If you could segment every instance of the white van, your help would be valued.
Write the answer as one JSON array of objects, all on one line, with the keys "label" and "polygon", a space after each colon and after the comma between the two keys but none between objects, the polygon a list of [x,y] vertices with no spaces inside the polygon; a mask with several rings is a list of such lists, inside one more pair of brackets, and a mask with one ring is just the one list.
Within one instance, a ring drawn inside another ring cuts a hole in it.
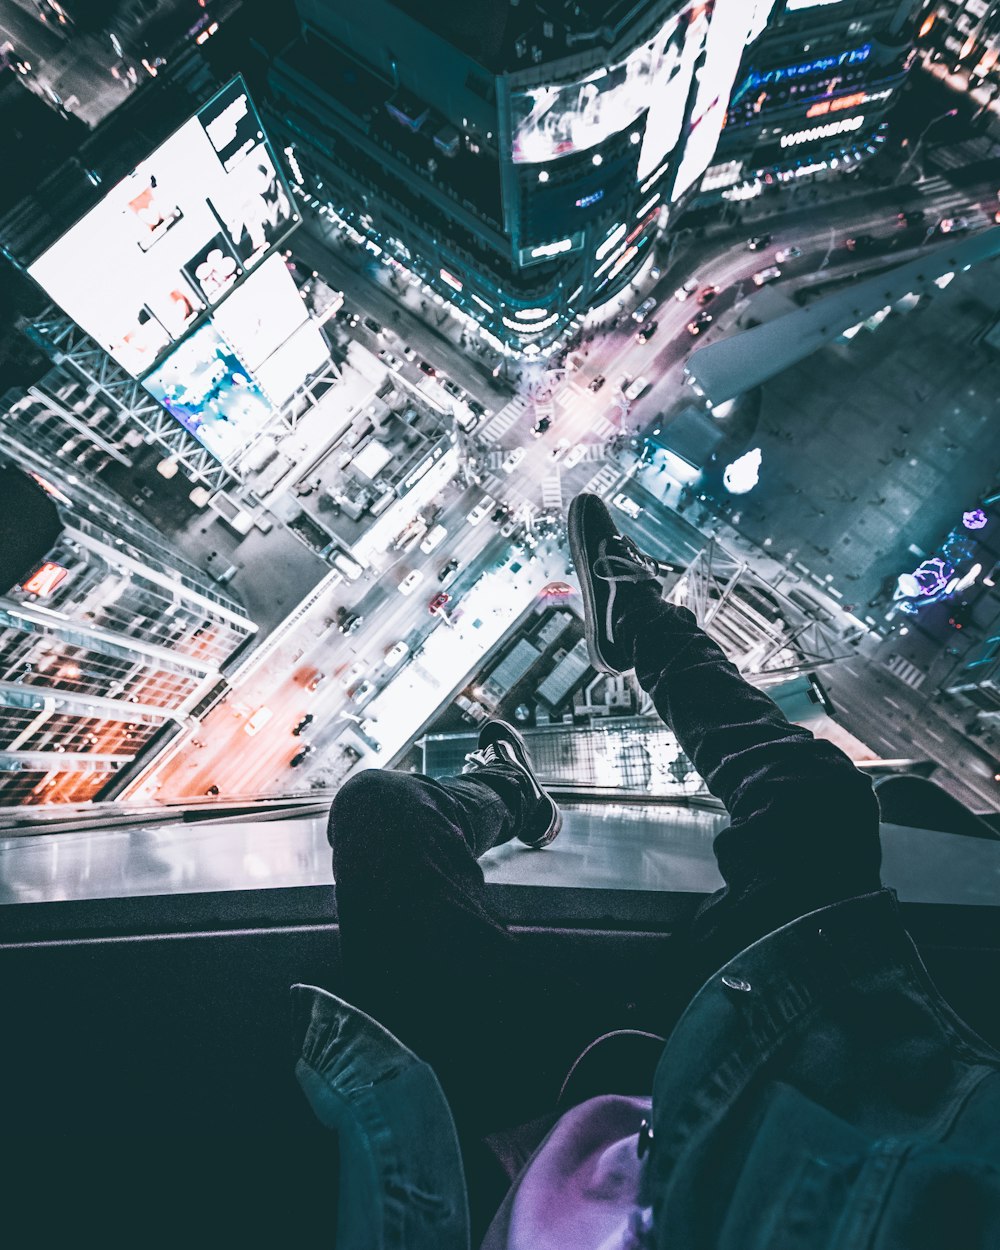
[{"label": "white van", "polygon": [[361,577],[364,571],[363,567],[344,552],[338,551],[334,556],[332,560],[333,565],[350,580],[354,581]]},{"label": "white van", "polygon": [[428,554],[432,552],[437,548],[447,535],[447,530],[443,525],[437,524],[426,535],[420,543],[420,549],[423,553]]}]

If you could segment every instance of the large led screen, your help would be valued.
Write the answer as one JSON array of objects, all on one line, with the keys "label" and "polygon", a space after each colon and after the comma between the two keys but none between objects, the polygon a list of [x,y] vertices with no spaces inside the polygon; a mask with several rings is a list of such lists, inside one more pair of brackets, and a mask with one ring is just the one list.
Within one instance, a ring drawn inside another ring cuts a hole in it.
[{"label": "large led screen", "polygon": [[272,407],[249,370],[210,323],[199,328],[171,353],[162,364],[144,379],[143,385],[165,408],[219,460],[225,463],[240,453],[272,415]]},{"label": "large led screen", "polygon": [[237,78],[160,146],[29,268],[30,274],[73,319],[134,377],[147,372],[185,335],[204,312],[218,305],[246,273],[258,265],[298,220],[288,187],[278,169],[243,81]]},{"label": "large led screen", "polygon": [[592,72],[585,78],[571,83],[537,86],[514,92],[511,99],[513,126],[512,156],[515,163],[539,163],[591,148],[636,122],[642,113],[655,104],[658,114],[659,141],[669,148],[676,142],[682,120],[687,86],[680,69],[691,59],[683,55],[692,14],[703,9],[699,4],[671,17],[651,41],[633,50],[624,60]]},{"label": "large led screen", "polygon": [[685,139],[683,153],[670,198],[675,201],[703,175],[715,154],[744,49],[763,29],[775,0],[715,0],[703,64],[698,75],[698,89]]}]

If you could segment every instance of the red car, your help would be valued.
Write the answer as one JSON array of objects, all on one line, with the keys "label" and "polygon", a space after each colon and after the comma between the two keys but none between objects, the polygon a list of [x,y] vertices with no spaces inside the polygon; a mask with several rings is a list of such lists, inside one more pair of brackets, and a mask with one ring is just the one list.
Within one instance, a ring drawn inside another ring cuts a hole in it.
[{"label": "red car", "polygon": [[451,596],[446,592],[439,592],[429,601],[428,609],[431,614],[436,614],[451,600]]},{"label": "red car", "polygon": [[436,369],[428,362],[421,360],[418,365],[421,372],[430,377],[436,376]]}]

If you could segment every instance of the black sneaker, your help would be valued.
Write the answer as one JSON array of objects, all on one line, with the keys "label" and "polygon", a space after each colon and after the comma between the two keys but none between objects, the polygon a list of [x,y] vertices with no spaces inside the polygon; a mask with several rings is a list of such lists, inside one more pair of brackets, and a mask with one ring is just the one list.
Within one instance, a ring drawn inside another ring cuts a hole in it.
[{"label": "black sneaker", "polygon": [[562,814],[555,802],[541,785],[533,770],[525,741],[520,733],[511,724],[495,718],[484,725],[479,734],[479,749],[468,754],[463,772],[475,772],[477,768],[487,768],[498,764],[515,767],[525,775],[534,793],[536,800],[535,809],[526,822],[524,830],[517,837],[531,849],[542,849],[553,841],[561,830]]},{"label": "black sneaker", "polygon": [[615,633],[614,614],[619,585],[624,584],[651,583],[658,586],[657,574],[678,570],[676,566],[657,561],[640,550],[632,540],[619,532],[610,512],[600,496],[582,492],[571,501],[568,519],[568,532],[571,552],[584,599],[586,636],[590,663],[598,671],[613,674],[623,673],[633,667],[632,659]]}]

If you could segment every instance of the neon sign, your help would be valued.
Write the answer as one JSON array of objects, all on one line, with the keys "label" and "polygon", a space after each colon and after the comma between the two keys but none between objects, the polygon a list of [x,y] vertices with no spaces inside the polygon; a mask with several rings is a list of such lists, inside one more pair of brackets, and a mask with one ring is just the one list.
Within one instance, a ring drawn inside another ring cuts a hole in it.
[{"label": "neon sign", "polygon": [[862,63],[867,60],[871,53],[871,44],[865,44],[858,48],[846,51],[836,56],[820,57],[808,62],[758,73],[754,72],[750,74],[740,93],[751,87],[793,78],[803,77],[811,74]]},{"label": "neon sign", "polygon": [[863,114],[853,117],[831,122],[805,130],[790,133],[781,136],[780,147],[785,148],[807,142],[834,137],[839,134],[856,131],[864,124],[865,118]]},{"label": "neon sign", "polygon": [[56,562],[46,561],[27,579],[21,585],[23,590],[28,593],[43,597],[51,595],[67,576],[67,569]]}]

